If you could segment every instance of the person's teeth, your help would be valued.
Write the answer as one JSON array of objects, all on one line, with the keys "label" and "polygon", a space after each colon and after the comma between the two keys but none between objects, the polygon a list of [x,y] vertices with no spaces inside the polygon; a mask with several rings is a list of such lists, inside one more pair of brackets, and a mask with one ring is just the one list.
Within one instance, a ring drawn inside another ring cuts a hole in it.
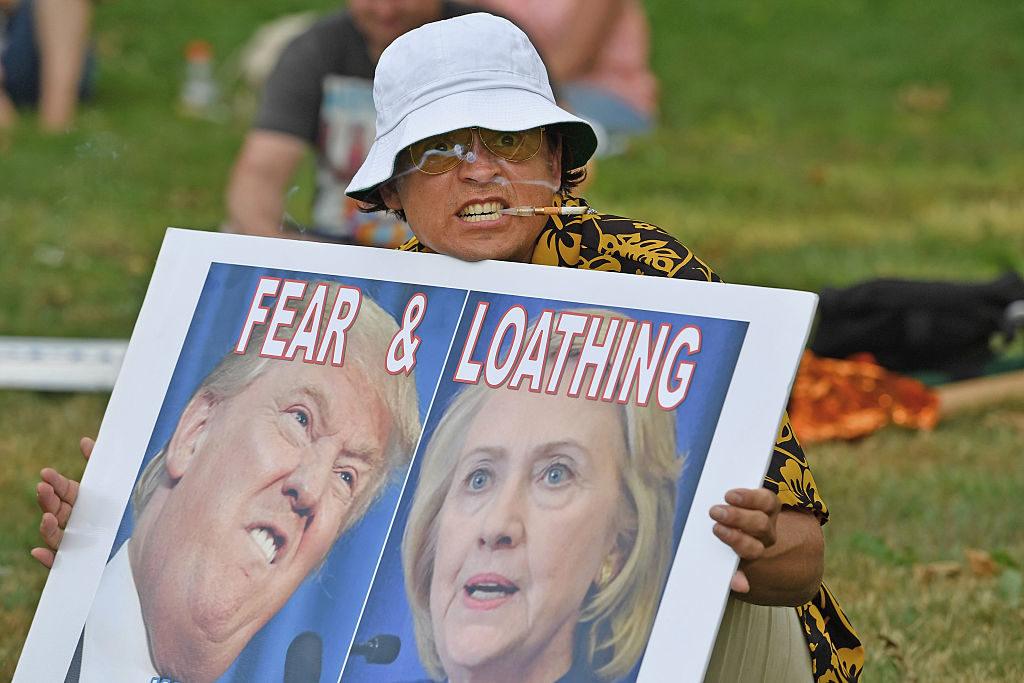
[{"label": "person's teeth", "polygon": [[499,591],[486,591],[475,590],[473,596],[476,600],[488,601],[495,600],[506,597],[506,593]]},{"label": "person's teeth", "polygon": [[496,584],[476,584],[468,587],[468,591],[472,597],[480,599],[491,599],[515,593],[518,589],[511,586]]},{"label": "person's teeth", "polygon": [[264,555],[268,564],[273,563],[276,557],[277,547],[273,537],[265,528],[256,528],[249,531],[250,536]]},{"label": "person's teeth", "polygon": [[511,595],[512,591],[504,590],[499,587],[485,586],[475,586],[470,589],[470,595],[476,599],[485,600],[492,600]]},{"label": "person's teeth", "polygon": [[500,216],[499,212],[503,206],[498,202],[488,202],[484,203],[477,203],[469,205],[460,212],[460,216],[465,220],[469,222],[476,222],[484,220],[495,220]]}]

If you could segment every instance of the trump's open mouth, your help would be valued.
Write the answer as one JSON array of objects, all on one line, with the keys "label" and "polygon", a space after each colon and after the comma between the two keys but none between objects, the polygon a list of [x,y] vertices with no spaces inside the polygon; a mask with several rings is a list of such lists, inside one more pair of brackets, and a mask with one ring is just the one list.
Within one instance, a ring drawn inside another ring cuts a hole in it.
[{"label": "trump's open mouth", "polygon": [[267,564],[272,564],[276,559],[279,552],[285,545],[285,538],[271,527],[267,526],[257,525],[248,530],[249,537],[251,538],[266,560]]}]

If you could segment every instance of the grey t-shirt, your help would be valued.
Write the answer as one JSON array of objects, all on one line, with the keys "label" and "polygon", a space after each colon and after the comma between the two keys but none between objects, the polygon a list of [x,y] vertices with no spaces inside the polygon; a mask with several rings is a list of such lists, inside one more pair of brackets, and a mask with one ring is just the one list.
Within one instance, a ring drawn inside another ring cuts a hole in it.
[{"label": "grey t-shirt", "polygon": [[261,105],[254,124],[255,128],[285,133],[304,139],[312,145],[316,145],[323,81],[325,77],[332,74],[372,80],[374,65],[369,55],[365,39],[356,27],[349,12],[345,10],[324,17],[295,39],[285,48],[265,85]]},{"label": "grey t-shirt", "polygon": [[[372,99],[372,80],[375,64],[368,51],[366,41],[347,10],[342,10],[320,20],[286,47],[265,86],[254,128],[288,134],[306,141],[317,150],[317,184],[313,210],[313,231],[328,238],[380,246],[396,246],[405,240],[408,230],[405,224],[389,216],[359,213],[356,202],[344,196],[344,189],[365,157],[374,138],[374,115]],[[464,4],[442,1],[442,18],[449,18],[481,10]]]}]

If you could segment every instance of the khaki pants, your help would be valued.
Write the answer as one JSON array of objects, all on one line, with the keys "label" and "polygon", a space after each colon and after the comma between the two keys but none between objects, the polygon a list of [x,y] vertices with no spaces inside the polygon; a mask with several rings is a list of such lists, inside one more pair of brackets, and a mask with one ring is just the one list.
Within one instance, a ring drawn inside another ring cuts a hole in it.
[{"label": "khaki pants", "polygon": [[811,683],[813,679],[808,648],[795,609],[787,607],[772,607],[752,605],[729,596],[726,608],[705,678],[705,683]]}]

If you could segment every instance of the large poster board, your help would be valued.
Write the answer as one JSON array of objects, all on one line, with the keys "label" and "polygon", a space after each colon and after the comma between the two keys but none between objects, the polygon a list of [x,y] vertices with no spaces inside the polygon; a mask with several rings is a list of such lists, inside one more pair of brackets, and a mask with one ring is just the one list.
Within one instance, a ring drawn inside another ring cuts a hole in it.
[{"label": "large poster board", "polygon": [[524,674],[572,680],[701,680],[737,560],[713,535],[707,511],[730,488],[760,484],[817,300],[808,293],[502,263],[469,264],[438,256],[169,230],[74,510],[18,665],[14,680],[151,681],[415,681],[484,673],[492,680],[521,680]]}]

